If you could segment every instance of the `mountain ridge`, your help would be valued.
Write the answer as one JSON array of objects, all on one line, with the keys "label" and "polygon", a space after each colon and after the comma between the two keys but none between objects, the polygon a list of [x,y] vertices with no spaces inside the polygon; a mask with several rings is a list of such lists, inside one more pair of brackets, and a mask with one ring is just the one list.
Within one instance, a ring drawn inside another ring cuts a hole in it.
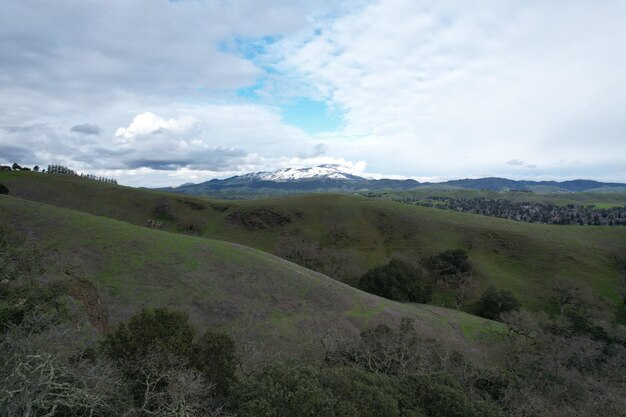
[{"label": "mountain ridge", "polygon": [[193,195],[239,194],[262,195],[285,194],[308,192],[350,192],[384,190],[407,190],[421,188],[432,188],[439,189],[460,188],[476,190],[505,191],[557,192],[616,191],[626,191],[626,183],[606,182],[583,179],[570,180],[561,182],[552,181],[514,180],[500,177],[470,178],[451,180],[439,183],[422,182],[412,179],[395,179],[383,178],[377,179],[355,174],[351,168],[335,164],[325,164],[307,168],[287,168],[274,171],[260,171],[222,179],[215,179],[195,184],[185,184],[175,187],[158,188],[158,190]]}]

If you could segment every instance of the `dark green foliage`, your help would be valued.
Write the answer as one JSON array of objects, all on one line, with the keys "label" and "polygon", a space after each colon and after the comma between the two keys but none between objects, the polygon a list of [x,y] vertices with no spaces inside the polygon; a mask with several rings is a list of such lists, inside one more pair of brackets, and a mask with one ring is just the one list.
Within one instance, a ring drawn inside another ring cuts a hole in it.
[{"label": "dark green foliage", "polygon": [[0,194],[7,195],[9,194],[9,190],[4,184],[0,183]]},{"label": "dark green foliage", "polygon": [[220,395],[224,395],[228,394],[229,388],[236,379],[235,375],[236,363],[235,344],[229,336],[223,333],[209,331],[203,334],[194,344],[191,354],[191,363],[194,368],[202,372],[208,380],[216,384],[216,390]]},{"label": "dark green foliage", "polygon": [[134,392],[137,398],[141,394],[142,374],[133,364],[149,356],[157,370],[164,370],[174,367],[187,369],[191,372],[199,372],[205,380],[216,385],[213,394],[226,397],[230,386],[236,381],[235,372],[236,358],[234,342],[227,334],[208,331],[194,341],[195,331],[189,323],[187,314],[165,308],[144,308],[140,313],[132,317],[127,321],[119,324],[117,328],[107,336],[102,345],[102,349],[108,357],[118,362],[124,368],[128,379],[134,381]]},{"label": "dark green foliage", "polygon": [[495,320],[503,313],[518,310],[520,306],[519,302],[509,290],[498,290],[492,286],[486,290],[476,304],[475,309],[476,314],[482,317]]},{"label": "dark green foliage", "polygon": [[392,300],[403,301],[426,303],[430,301],[432,297],[432,288],[424,283],[423,275],[419,270],[412,266],[397,260],[393,260],[385,266],[372,269],[365,274],[359,281],[359,288],[363,290]]},{"label": "dark green foliage", "polygon": [[331,401],[331,393],[325,390],[319,383],[317,370],[310,368],[299,369],[282,365],[269,366],[258,374],[246,381],[238,387],[236,402],[240,417],[255,417],[259,416],[270,417],[333,417],[333,405]]},{"label": "dark green foliage", "polygon": [[468,397],[460,386],[456,384],[448,377],[440,375],[426,375],[412,374],[401,378],[379,373],[372,373],[353,368],[328,368],[320,370],[309,368],[296,368],[282,365],[267,368],[261,373],[246,381],[239,387],[237,400],[239,415],[243,417],[263,416],[274,417],[397,417],[496,417],[501,415],[499,408],[491,403],[473,400]]},{"label": "dark green foliage", "polygon": [[51,312],[62,313],[65,309],[64,304],[58,299],[64,292],[63,284],[39,285],[32,282],[18,284],[0,285],[0,334],[6,330],[11,325],[19,325],[27,315],[32,314],[36,311],[43,312]]},{"label": "dark green foliage", "polygon": [[176,354],[183,357],[189,357],[193,348],[194,329],[188,322],[188,317],[186,313],[170,310],[166,308],[144,308],[139,314],[132,317],[127,321],[119,324],[118,328],[108,335],[103,343],[103,347],[108,356],[116,360],[131,360],[154,349],[162,349]]},{"label": "dark green foliage", "polygon": [[15,163],[13,163],[12,168],[13,171],[17,171],[22,170],[22,168],[19,164]]},{"label": "dark green foliage", "polygon": [[35,281],[35,278],[43,272],[41,257],[39,251],[26,244],[22,236],[8,231],[0,225],[0,333],[4,332],[9,325],[17,325],[21,323],[25,316],[36,311],[61,313],[64,309],[63,303],[59,301],[59,296],[63,295],[65,289],[63,284],[58,282],[53,284],[44,285]]},{"label": "dark green foliage", "polygon": [[443,374],[421,375],[415,374],[404,376],[399,385],[402,394],[400,403],[403,409],[423,409],[426,416],[447,417],[496,417],[502,415],[501,409],[489,402],[471,400],[462,389],[450,376]]},{"label": "dark green foliage", "polygon": [[472,267],[468,260],[468,256],[466,251],[461,249],[454,249],[445,251],[433,256],[429,260],[429,266],[435,275],[441,276],[445,276],[465,274],[471,272]]},{"label": "dark green foliage", "polygon": [[166,198],[159,198],[156,203],[156,205],[153,209],[152,213],[154,217],[158,220],[165,221],[171,221],[175,218],[171,212],[171,208]]}]

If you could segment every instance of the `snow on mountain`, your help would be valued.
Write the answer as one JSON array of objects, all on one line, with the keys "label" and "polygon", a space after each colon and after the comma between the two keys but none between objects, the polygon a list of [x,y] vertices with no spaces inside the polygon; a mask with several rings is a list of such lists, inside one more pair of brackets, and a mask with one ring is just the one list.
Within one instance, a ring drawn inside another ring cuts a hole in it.
[{"label": "snow on mountain", "polygon": [[361,180],[363,178],[350,173],[350,168],[335,164],[328,164],[305,168],[288,168],[270,172],[261,172],[246,174],[239,177],[241,178],[265,181],[285,182],[312,179],[355,180]]}]

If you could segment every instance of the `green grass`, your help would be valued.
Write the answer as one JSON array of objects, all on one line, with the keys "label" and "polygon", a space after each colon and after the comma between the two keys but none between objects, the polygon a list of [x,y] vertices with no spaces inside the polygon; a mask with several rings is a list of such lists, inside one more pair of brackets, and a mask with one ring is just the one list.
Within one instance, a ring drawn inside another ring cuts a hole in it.
[{"label": "green grass", "polygon": [[[566,278],[588,287],[597,295],[608,298],[619,311],[617,257],[626,257],[626,227],[566,226],[531,224],[496,218],[416,206],[380,199],[334,194],[300,195],[259,200],[225,201],[198,198],[102,184],[78,178],[17,172],[0,174],[0,182],[6,184],[13,196],[108,217],[144,227],[158,204],[167,204],[174,220],[164,223],[164,230],[238,243],[283,256],[301,241],[321,247],[322,262],[313,266],[318,270],[346,283],[355,284],[359,276],[369,269],[383,264],[396,257],[416,264],[443,250],[459,248],[467,250],[481,289],[491,285],[512,291],[527,309],[551,311],[550,287],[558,278]],[[451,196],[489,195],[515,199],[537,198],[557,204],[625,204],[625,194],[613,193],[548,194],[476,192],[465,190],[447,190]],[[251,230],[228,221],[229,213],[262,208],[289,216],[291,223],[266,230]],[[224,259],[243,264],[257,262],[249,253],[221,248],[213,248]],[[185,201],[204,205],[204,210],[193,210]],[[333,230],[341,234],[341,239],[333,240]],[[300,288],[301,294],[307,295],[311,290]],[[193,268],[196,261],[184,261]],[[419,193],[445,193],[440,190]],[[186,241],[177,241],[176,245],[184,246]],[[157,235],[163,232],[146,231]],[[274,258],[278,264],[284,261]]]},{"label": "green grass", "polygon": [[[380,322],[395,326],[403,316],[413,318],[419,327],[450,343],[472,344],[474,339],[485,337],[484,331],[476,326],[473,333],[465,331],[473,321],[488,322],[457,311],[391,302],[363,292],[325,276],[261,251],[229,242],[154,230],[107,218],[8,196],[0,196],[0,223],[13,232],[25,237],[28,243],[44,254],[45,279],[51,281],[86,280],[94,286],[101,301],[107,310],[110,326],[127,318],[144,306],[166,306],[190,312],[191,322],[201,330],[209,328],[224,329],[237,339],[254,341],[261,346],[266,346],[265,355],[316,356],[321,348],[319,338],[330,331],[346,335],[353,335]],[[442,316],[450,326],[440,328]]]}]

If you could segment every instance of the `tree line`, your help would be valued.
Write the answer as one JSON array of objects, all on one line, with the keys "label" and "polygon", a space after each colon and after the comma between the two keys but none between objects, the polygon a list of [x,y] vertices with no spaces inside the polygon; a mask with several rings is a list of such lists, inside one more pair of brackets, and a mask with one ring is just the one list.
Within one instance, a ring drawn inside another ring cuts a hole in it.
[{"label": "tree line", "polygon": [[74,176],[109,184],[118,184],[116,179],[103,176],[98,176],[91,174],[83,173],[79,173],[65,166],[56,164],[48,165],[46,169],[42,169],[36,164],[32,169],[28,167],[19,165],[18,163],[14,163],[10,166],[6,166],[0,165],[0,171],[31,171],[52,174]]}]

